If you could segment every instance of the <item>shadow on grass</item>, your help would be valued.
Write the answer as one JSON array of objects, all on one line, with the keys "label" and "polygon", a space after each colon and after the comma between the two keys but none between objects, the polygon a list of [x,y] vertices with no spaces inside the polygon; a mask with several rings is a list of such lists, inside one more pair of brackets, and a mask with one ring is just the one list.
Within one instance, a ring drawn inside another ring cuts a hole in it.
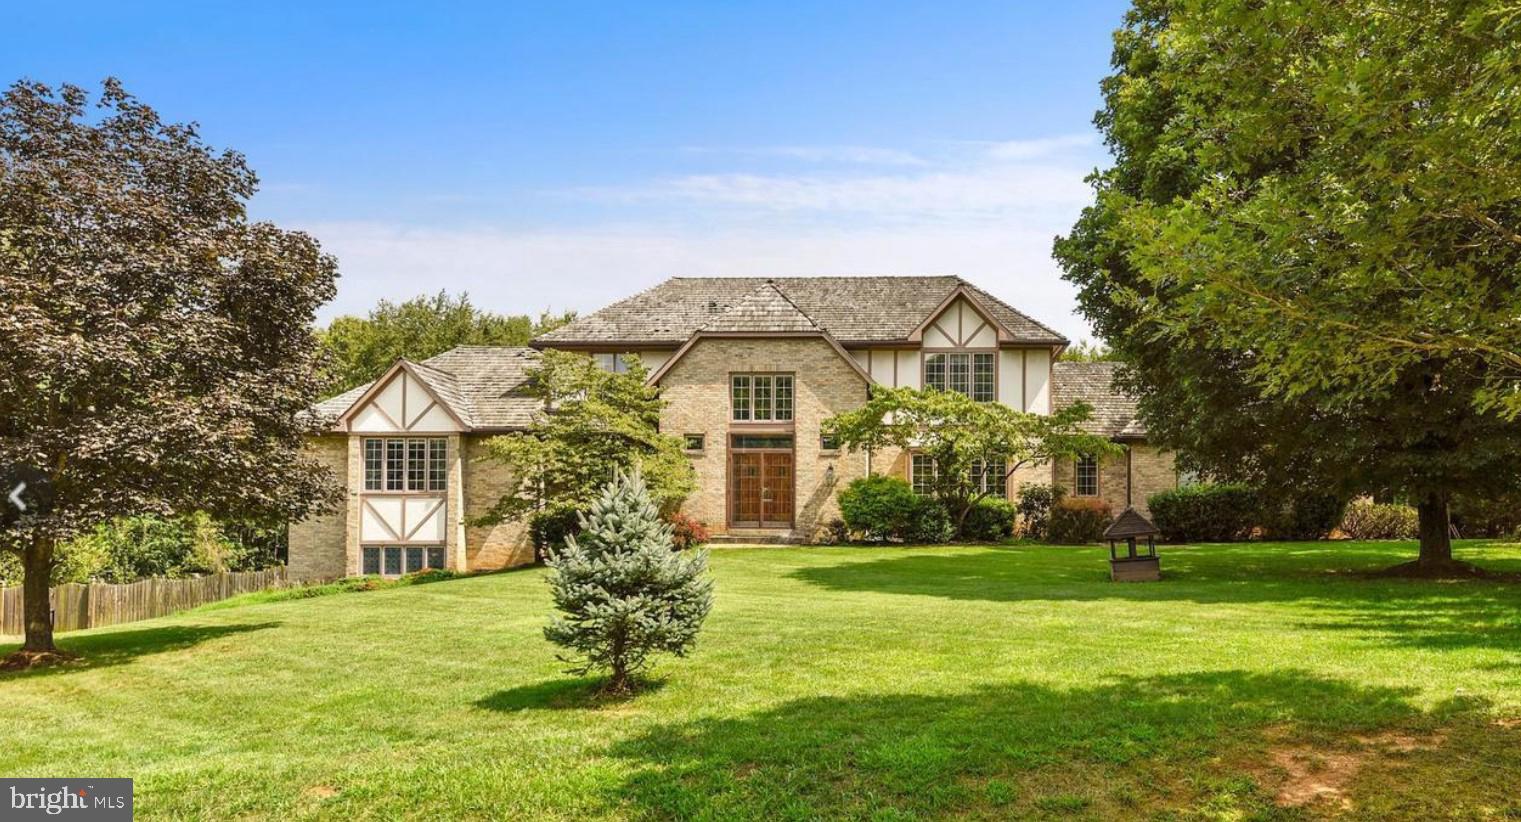
[{"label": "shadow on grass", "polygon": [[[57,637],[57,645],[63,650],[80,656],[77,660],[64,664],[0,673],[0,681],[16,678],[61,675],[127,663],[139,657],[184,649],[210,640],[277,627],[279,621],[222,625],[180,625],[78,634],[62,634]],[[0,657],[19,647],[20,643],[0,644]]]},{"label": "shadow on grass", "polygon": [[[657,818],[848,818],[920,816],[1023,817],[1076,810],[1104,818],[1143,817],[1178,808],[1207,808],[1212,817],[1275,815],[1269,749],[1286,744],[1317,747],[1356,744],[1351,735],[1396,728],[1419,734],[1484,711],[1483,703],[1454,701],[1427,713],[1410,705],[1411,690],[1361,686],[1293,671],[1266,674],[1222,671],[1116,680],[1070,691],[1029,682],[946,695],[895,694],[816,697],[791,701],[752,715],[663,724],[612,746],[606,753],[633,768],[631,776],[603,797],[613,811]],[[1454,773],[1440,778],[1479,779],[1484,783],[1463,788],[1474,798],[1521,810],[1503,774],[1521,765],[1521,750],[1510,751],[1502,761],[1476,762],[1474,768],[1488,776]],[[1521,733],[1496,729],[1514,749]]]},{"label": "shadow on grass", "polygon": [[1160,548],[1164,580],[1154,583],[1113,583],[1108,579],[1107,549],[1034,547],[990,549],[973,553],[911,552],[892,558],[800,568],[790,577],[828,590],[930,596],[954,600],[993,602],[1125,600],[1139,602],[1185,601],[1203,604],[1292,603],[1303,608],[1290,617],[1306,628],[1356,631],[1392,644],[1433,649],[1484,648],[1521,649],[1521,585],[1488,580],[1436,581],[1373,578],[1366,571],[1391,564],[1403,555],[1402,546],[1326,542]]},{"label": "shadow on grass", "polygon": [[666,685],[664,680],[640,680],[636,693],[629,697],[609,697],[600,691],[606,679],[593,677],[580,677],[550,680],[499,691],[475,702],[476,707],[499,712],[516,712],[528,710],[552,710],[591,709],[625,703],[659,691]]}]

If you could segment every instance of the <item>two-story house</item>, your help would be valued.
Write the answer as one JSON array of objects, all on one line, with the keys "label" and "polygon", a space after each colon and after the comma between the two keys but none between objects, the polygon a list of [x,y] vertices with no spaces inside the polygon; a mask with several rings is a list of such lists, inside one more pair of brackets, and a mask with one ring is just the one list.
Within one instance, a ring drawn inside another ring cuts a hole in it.
[{"label": "two-story house", "polygon": [[615,371],[637,356],[665,401],[661,430],[683,439],[697,474],[697,489],[683,507],[717,534],[737,539],[812,541],[838,513],[836,492],[852,479],[871,473],[892,473],[920,487],[934,465],[913,453],[849,453],[820,434],[822,420],[863,404],[874,386],[934,387],[1040,414],[1081,399],[1095,408],[1092,429],[1125,445],[1125,456],[1022,469],[994,492],[1012,495],[1025,482],[1058,482],[1072,495],[1104,498],[1116,513],[1177,482],[1170,456],[1147,445],[1131,400],[1112,389],[1110,364],[1059,362],[1066,338],[957,276],[908,277],[673,278],[534,340],[532,348],[462,347],[421,363],[399,362],[379,380],[324,402],[317,409],[333,426],[313,447],[347,484],[345,511],[291,527],[290,564],[295,575],[398,574],[430,567],[485,569],[532,562],[533,553],[523,525],[470,526],[512,481],[496,463],[481,459],[486,438],[526,426],[539,409],[521,390],[540,348],[583,352]]}]

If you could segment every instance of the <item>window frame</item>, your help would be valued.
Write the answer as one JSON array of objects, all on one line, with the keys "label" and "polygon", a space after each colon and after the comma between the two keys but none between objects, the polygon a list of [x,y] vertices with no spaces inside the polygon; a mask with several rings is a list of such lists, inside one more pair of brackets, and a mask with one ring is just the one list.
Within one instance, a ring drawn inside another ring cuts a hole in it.
[{"label": "window frame", "polygon": [[997,402],[999,382],[997,349],[936,348],[923,350],[921,358],[921,385],[927,389],[932,388],[943,391],[956,391],[978,402]]},{"label": "window frame", "polygon": [[688,452],[700,452],[705,450],[705,434],[699,433],[687,433],[682,435],[684,450]]},{"label": "window frame", "polygon": [[[1091,455],[1084,455],[1075,459],[1074,464],[1073,493],[1075,497],[1093,498],[1101,495],[1101,488],[1099,464],[1098,459]],[[1084,493],[1084,469],[1091,469],[1091,480],[1092,492]]]},{"label": "window frame", "polygon": [[767,425],[772,424],[791,425],[795,419],[796,375],[791,372],[730,372],[729,380],[730,421],[734,423]]},{"label": "window frame", "polygon": [[[361,545],[361,575],[368,576],[398,577],[429,570],[447,570],[447,551],[444,545],[422,545],[383,543]],[[390,562],[394,557],[395,565]]]},{"label": "window frame", "polygon": [[[909,461],[910,485],[916,494],[927,495],[933,493],[933,483],[938,477],[938,467],[931,456],[921,453],[912,453]],[[994,496],[1005,499],[1009,498],[1007,478],[1007,458],[998,458],[993,464],[1003,466],[995,475],[985,471],[979,475],[978,480],[972,489],[974,494],[978,494],[987,489],[990,479],[996,477],[997,487],[988,492],[988,496]],[[981,460],[974,460],[968,471],[970,483],[970,473],[981,465]],[[927,475],[925,479],[921,480],[921,475]],[[927,464],[927,469],[920,467]]]},{"label": "window frame", "polygon": [[363,491],[371,494],[444,493],[448,491],[448,442],[446,437],[362,437],[361,450]]}]

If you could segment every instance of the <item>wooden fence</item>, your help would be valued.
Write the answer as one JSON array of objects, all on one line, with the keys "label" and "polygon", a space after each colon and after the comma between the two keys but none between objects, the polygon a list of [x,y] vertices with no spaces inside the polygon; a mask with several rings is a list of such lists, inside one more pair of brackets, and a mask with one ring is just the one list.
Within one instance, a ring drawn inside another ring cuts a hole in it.
[{"label": "wooden fence", "polygon": [[[191,578],[150,578],[127,584],[90,583],[67,583],[50,589],[50,603],[53,610],[55,631],[66,631],[120,624],[163,616],[233,596],[291,584],[284,566],[264,570],[216,574]],[[0,635],[14,636],[24,634],[24,624],[21,587],[0,587]]]}]

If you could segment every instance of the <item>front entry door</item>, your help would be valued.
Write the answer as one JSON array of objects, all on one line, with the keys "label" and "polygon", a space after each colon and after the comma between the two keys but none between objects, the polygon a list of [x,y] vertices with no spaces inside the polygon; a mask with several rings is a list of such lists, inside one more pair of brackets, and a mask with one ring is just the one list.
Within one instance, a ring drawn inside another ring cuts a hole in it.
[{"label": "front entry door", "polygon": [[790,528],[793,524],[794,498],[793,454],[789,451],[765,450],[734,450],[731,459],[730,506],[732,527]]}]

